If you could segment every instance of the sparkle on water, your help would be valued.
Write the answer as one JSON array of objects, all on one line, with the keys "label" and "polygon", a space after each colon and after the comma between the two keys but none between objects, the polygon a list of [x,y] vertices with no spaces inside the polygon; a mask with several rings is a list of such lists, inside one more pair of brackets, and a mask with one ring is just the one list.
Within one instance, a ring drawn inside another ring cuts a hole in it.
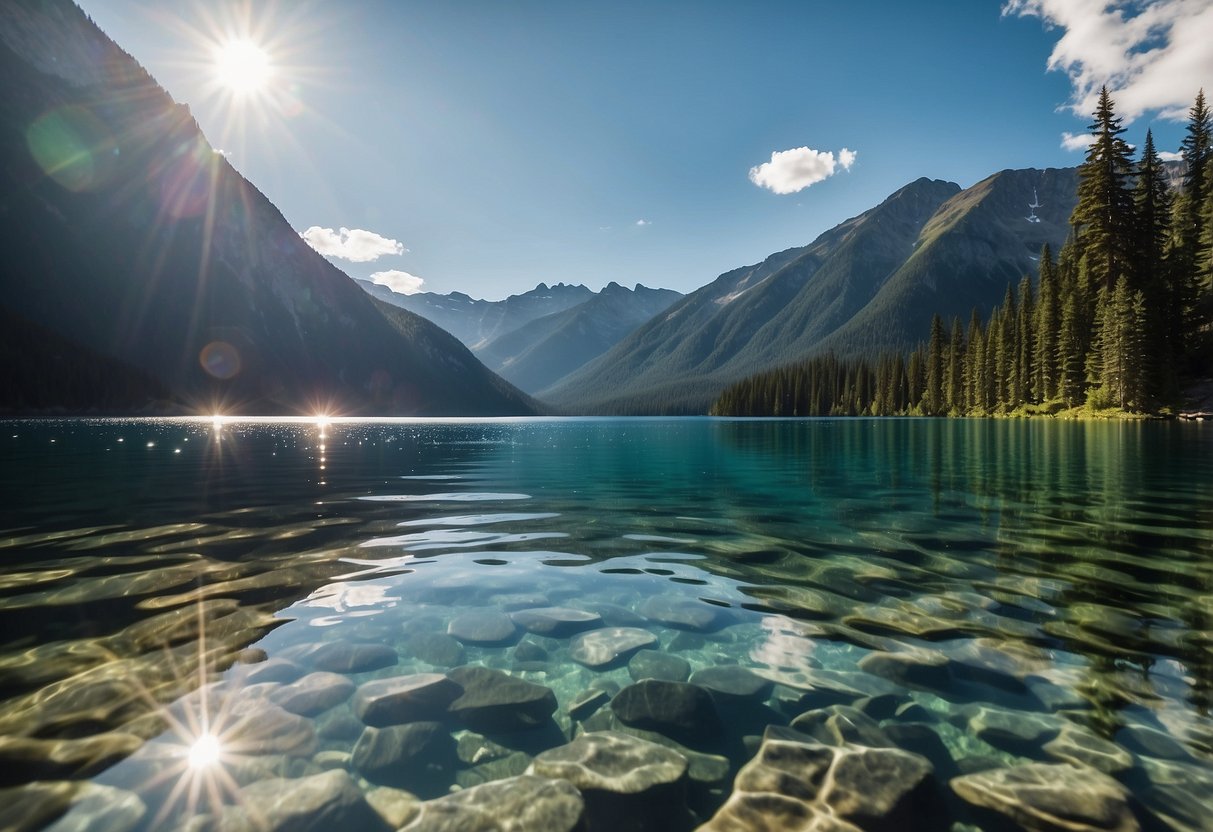
[{"label": "sparkle on water", "polygon": [[[624,689],[664,660],[675,676],[738,664],[769,684],[750,700],[733,698],[721,727],[667,740],[728,761],[717,782],[696,782],[694,812],[710,817],[767,724],[786,725],[809,710],[848,704],[872,713],[886,735],[930,757],[942,786],[962,772],[1030,762],[1080,762],[1108,772],[1131,792],[1145,827],[1205,829],[1204,804],[1213,787],[1213,442],[1205,425],[968,420],[348,420],[328,415],[275,421],[214,415],[195,420],[73,420],[12,423],[0,457],[0,563],[0,743],[11,737],[6,784],[80,778],[136,796],[145,829],[184,826],[192,813],[224,814],[224,826],[262,822],[242,799],[252,785],[347,767],[372,784],[395,785],[427,798],[520,772],[532,755],[585,729],[628,729],[610,705],[584,706],[586,691]],[[548,725],[525,740],[485,737],[450,716],[443,725],[460,753],[438,757],[412,780],[350,759],[367,716],[353,691],[370,680],[448,671],[458,664],[481,664],[548,687],[559,704]],[[603,645],[577,648],[573,633],[535,625],[552,607],[568,609],[547,626],[620,628],[659,652],[598,665]],[[92,798],[76,803],[54,832],[106,823]],[[977,822],[952,800],[931,828]]]}]

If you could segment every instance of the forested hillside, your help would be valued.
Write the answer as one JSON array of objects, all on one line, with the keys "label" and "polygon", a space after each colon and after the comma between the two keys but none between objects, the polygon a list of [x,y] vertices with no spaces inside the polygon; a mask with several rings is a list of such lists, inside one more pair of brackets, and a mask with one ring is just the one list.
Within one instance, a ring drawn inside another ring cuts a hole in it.
[{"label": "forested hillside", "polygon": [[1180,151],[1184,172],[1177,191],[1172,188],[1149,131],[1136,164],[1121,135],[1124,129],[1105,88],[1091,125],[1092,141],[1079,174],[1078,201],[1070,219],[1072,232],[1055,261],[1049,245],[1042,248],[1037,282],[1025,276],[984,322],[975,310],[965,327],[954,317],[949,326],[936,314],[925,342],[907,356],[900,353],[845,360],[829,354],[752,376],[726,388],[711,410],[718,415],[985,415],[1017,412],[1052,412],[1086,405],[1088,409],[1156,413],[1176,406],[1184,382],[1209,374],[1213,356],[1210,322],[1213,317],[1213,156],[1210,113],[1202,90],[1190,111],[1187,132]]}]

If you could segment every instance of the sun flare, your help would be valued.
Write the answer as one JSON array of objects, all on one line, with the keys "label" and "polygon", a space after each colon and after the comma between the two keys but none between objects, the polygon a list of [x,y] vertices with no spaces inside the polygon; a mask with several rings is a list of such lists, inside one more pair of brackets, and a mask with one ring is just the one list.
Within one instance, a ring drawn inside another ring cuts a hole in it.
[{"label": "sun flare", "polygon": [[214,58],[217,81],[224,87],[236,93],[251,93],[263,89],[274,72],[268,53],[258,45],[248,40],[232,40],[215,48]]}]

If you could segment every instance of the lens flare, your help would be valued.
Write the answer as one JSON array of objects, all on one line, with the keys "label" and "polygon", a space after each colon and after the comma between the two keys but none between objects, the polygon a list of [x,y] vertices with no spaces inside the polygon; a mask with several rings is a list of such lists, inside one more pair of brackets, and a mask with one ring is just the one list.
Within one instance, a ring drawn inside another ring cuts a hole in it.
[{"label": "lens flare", "polygon": [[198,737],[188,751],[188,762],[190,767],[194,769],[201,769],[211,767],[219,761],[222,749],[218,738],[209,733],[204,733]]},{"label": "lens flare", "polygon": [[87,191],[99,187],[111,178],[115,166],[117,149],[107,128],[88,110],[75,106],[61,108],[44,114],[33,121],[26,131],[26,143],[33,159],[48,176],[61,186],[73,192]]},{"label": "lens flare", "polygon": [[216,378],[222,380],[230,379],[240,372],[241,364],[240,354],[236,347],[225,341],[213,341],[204,346],[200,353],[199,359],[202,367],[207,373]]}]

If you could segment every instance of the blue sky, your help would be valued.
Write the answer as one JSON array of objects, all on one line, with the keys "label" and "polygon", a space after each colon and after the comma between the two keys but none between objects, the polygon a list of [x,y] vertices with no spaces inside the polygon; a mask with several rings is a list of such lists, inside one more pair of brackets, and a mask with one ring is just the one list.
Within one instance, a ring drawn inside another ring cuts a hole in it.
[{"label": "blue sky", "polygon": [[[310,235],[349,275],[419,276],[425,290],[497,299],[544,282],[585,283],[595,290],[611,280],[692,291],[725,271],[810,240],[921,175],[968,185],[1001,168],[1075,165],[1082,153],[1061,147],[1063,133],[1083,133],[1090,118],[1075,114],[1094,81],[1110,81],[1133,118],[1127,138],[1136,144],[1150,125],[1161,150],[1177,150],[1183,124],[1174,118],[1202,85],[1213,90],[1213,3],[1159,0],[1117,18],[1102,0],[1016,0],[1006,15],[999,0],[954,2],[455,2],[231,3],[218,0],[82,0],[84,10],[192,111],[212,143],[280,208],[293,227]],[[272,69],[259,91],[237,95],[218,81],[213,47],[231,39],[246,39],[265,51]],[[1148,49],[1113,47],[1136,27],[1149,34]],[[800,149],[780,162],[751,176],[773,153]],[[371,233],[340,240],[340,228]],[[827,171],[834,174],[786,194]]]}]

